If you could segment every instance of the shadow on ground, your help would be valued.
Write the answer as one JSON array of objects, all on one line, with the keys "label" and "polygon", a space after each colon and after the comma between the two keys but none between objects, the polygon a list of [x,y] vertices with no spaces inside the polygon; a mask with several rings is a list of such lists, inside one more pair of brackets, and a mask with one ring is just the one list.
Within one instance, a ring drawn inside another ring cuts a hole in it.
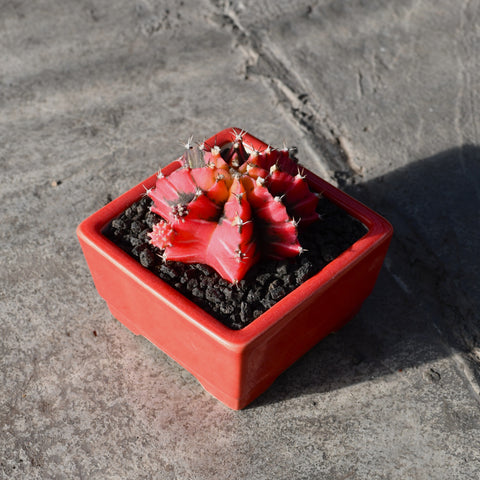
[{"label": "shadow on ground", "polygon": [[368,182],[348,188],[347,192],[383,215],[393,224],[395,231],[389,252],[373,293],[367,300],[358,315],[341,331],[326,338],[277,379],[270,389],[252,404],[251,408],[309,394],[326,392],[414,367],[423,368],[426,380],[437,381],[441,375],[431,366],[439,359],[449,355],[454,351],[460,351],[471,365],[479,381],[480,328],[475,318],[480,307],[480,147],[463,146],[414,163]]}]

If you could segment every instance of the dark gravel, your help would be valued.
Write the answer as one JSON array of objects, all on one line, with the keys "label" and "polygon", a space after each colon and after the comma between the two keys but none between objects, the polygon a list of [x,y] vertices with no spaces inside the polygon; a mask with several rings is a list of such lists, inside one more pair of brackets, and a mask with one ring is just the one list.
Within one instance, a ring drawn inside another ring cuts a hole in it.
[{"label": "dark gravel", "polygon": [[262,262],[253,267],[243,280],[234,285],[224,280],[211,268],[202,264],[184,264],[180,262],[164,262],[160,256],[160,251],[148,243],[148,233],[160,217],[148,211],[152,201],[147,196],[128,208],[105,229],[104,234],[143,265],[230,328],[237,330],[243,328],[306,280],[315,274],[365,234],[367,230],[364,225],[351,217],[333,203],[324,198],[320,199],[318,210],[323,218],[300,233],[300,243],[306,251],[294,259]]}]

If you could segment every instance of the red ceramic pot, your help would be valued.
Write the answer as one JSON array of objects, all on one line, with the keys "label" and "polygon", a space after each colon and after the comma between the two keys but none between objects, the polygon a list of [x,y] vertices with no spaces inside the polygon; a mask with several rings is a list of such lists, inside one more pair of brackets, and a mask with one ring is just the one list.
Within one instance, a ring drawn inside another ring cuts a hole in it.
[{"label": "red ceramic pot", "polygon": [[[325,336],[341,328],[358,310],[372,290],[386,254],[393,230],[389,223],[373,211],[305,169],[310,188],[322,194],[365,225],[369,231],[351,247],[242,330],[231,330],[141,265],[101,233],[106,225],[144,194],[146,188],[155,186],[156,173],[83,221],[76,230],[98,293],[105,299],[112,314],[135,334],[142,335],[193,374],[207,391],[232,409],[241,409],[267,389],[280,374]],[[206,141],[207,145],[223,145],[235,139],[234,129],[225,129]],[[263,150],[267,145],[246,133],[242,140],[254,149]],[[165,175],[175,168],[175,162],[164,169]]]}]

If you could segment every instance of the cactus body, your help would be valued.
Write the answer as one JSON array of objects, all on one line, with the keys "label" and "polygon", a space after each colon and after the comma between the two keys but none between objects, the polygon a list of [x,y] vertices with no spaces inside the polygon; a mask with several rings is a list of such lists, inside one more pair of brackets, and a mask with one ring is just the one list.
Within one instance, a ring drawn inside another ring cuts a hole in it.
[{"label": "cactus body", "polygon": [[298,240],[298,226],[305,226],[319,218],[316,209],[318,198],[309,188],[287,150],[273,150],[269,148],[262,152],[251,151],[240,138],[236,138],[232,145],[222,149],[216,146],[210,149],[200,148],[192,154],[192,146],[188,143],[186,152],[181,159],[181,166],[168,176],[158,175],[155,188],[147,193],[153,201],[152,211],[162,217],[150,234],[150,242],[162,250],[164,259],[192,263],[202,263],[210,265],[225,279],[233,283],[241,280],[253,264],[263,257],[279,259],[296,256],[303,251]]}]

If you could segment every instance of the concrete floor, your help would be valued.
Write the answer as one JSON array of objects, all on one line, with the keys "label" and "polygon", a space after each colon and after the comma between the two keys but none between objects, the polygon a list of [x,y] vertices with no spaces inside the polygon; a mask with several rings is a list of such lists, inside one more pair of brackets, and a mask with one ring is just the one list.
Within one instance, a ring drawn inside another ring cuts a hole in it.
[{"label": "concrete floor", "polygon": [[[8,479],[450,479],[480,479],[480,264],[479,3],[423,0],[335,1],[155,1],[2,1],[0,8],[0,236],[2,247],[0,278],[0,479]],[[396,233],[376,288],[356,318],[341,331],[325,339],[286,372],[246,410],[233,412],[204,392],[196,380],[142,337],[136,337],[113,318],[96,292],[74,232],[78,222],[179,155],[180,143],[194,133],[199,140],[229,126],[238,126],[275,145],[297,145],[302,163],[382,213],[393,223]]]}]

